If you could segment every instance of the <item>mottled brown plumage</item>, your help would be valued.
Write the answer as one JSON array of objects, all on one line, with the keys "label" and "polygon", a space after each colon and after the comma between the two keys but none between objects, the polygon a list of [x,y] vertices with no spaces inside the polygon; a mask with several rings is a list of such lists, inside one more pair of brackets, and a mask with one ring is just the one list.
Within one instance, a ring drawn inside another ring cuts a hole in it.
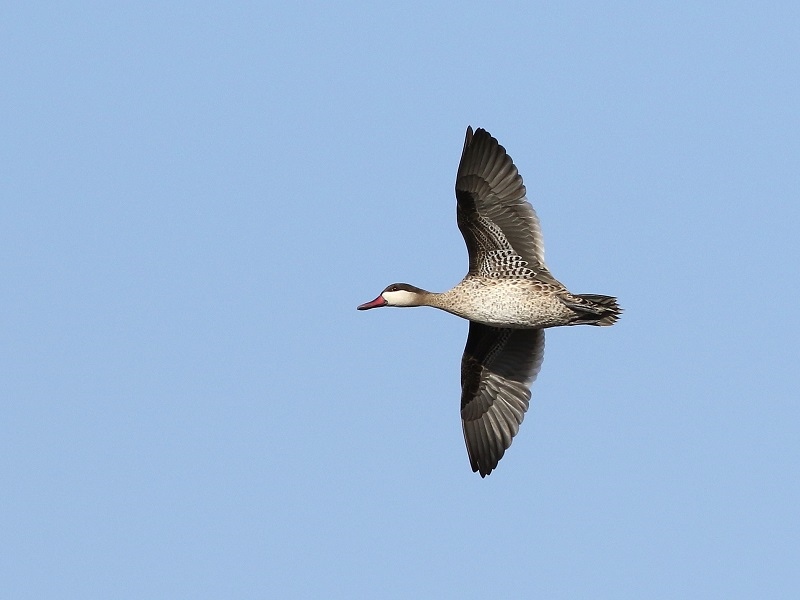
[{"label": "mottled brown plumage", "polygon": [[544,348],[544,328],[567,325],[587,324],[605,326],[615,323],[621,311],[614,297],[588,294],[571,294],[547,269],[539,220],[527,199],[523,180],[504,148],[484,129],[467,132],[456,181],[457,222],[465,241],[469,256],[469,272],[457,286],[443,293],[433,293],[402,283],[389,285],[374,301],[358,306],[360,310],[384,306],[432,306],[468,319],[470,327],[462,362],[462,388],[461,411],[463,431],[472,470],[485,476],[492,472],[517,433],[529,405],[530,387],[542,364]]}]

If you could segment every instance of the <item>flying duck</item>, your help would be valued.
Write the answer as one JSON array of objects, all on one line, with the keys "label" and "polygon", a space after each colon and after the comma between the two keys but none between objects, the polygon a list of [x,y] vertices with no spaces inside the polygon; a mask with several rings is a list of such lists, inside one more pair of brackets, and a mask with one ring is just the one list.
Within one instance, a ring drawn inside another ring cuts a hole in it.
[{"label": "flying duck", "polygon": [[526,188],[512,160],[498,141],[485,130],[468,128],[456,179],[457,223],[466,243],[469,257],[469,272],[457,286],[443,293],[430,292],[405,283],[388,285],[376,299],[358,306],[358,311],[388,306],[398,307],[431,306],[469,320],[469,331],[461,365],[461,412],[462,426],[471,468],[483,477],[490,474],[511,444],[529,406],[530,386],[538,374],[543,360],[545,328],[570,325],[611,326],[617,321],[622,311],[614,297],[591,294],[573,294],[551,274],[545,263],[543,241],[538,217],[526,197]]}]

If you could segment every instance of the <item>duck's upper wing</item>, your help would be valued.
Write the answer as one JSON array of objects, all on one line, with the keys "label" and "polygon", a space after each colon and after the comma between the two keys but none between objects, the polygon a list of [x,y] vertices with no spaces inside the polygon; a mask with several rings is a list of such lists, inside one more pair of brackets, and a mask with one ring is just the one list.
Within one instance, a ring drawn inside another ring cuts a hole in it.
[{"label": "duck's upper wing", "polygon": [[517,433],[529,405],[531,384],[538,374],[543,360],[544,348],[544,331],[540,329],[513,329],[493,327],[470,321],[469,333],[462,361],[461,378],[462,389],[461,408],[462,427],[472,470],[484,477],[494,469]]},{"label": "duck's upper wing", "polygon": [[512,276],[525,266],[536,274],[542,273],[541,279],[548,281],[552,278],[547,271],[540,225],[537,215],[526,197],[526,190],[522,178],[504,148],[486,131],[480,128],[475,131],[468,127],[456,179],[457,219],[469,252],[471,274],[493,275],[500,270],[504,276]]}]

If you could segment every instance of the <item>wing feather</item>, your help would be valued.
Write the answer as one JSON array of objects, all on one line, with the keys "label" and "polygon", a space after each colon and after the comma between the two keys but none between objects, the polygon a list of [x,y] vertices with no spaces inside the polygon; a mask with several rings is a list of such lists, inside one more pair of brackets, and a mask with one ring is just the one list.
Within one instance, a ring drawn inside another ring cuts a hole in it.
[{"label": "wing feather", "polygon": [[[462,222],[471,222],[478,216],[489,221],[501,232],[505,242],[494,240],[500,247],[492,249],[511,249],[524,260],[528,262],[531,269],[535,271],[545,269],[544,248],[539,220],[534,210],[526,197],[526,189],[515,165],[503,147],[487,132],[479,127],[474,133],[470,126],[467,132],[456,181],[456,193]],[[465,232],[465,240],[470,251],[475,248]]]},{"label": "wing feather", "polygon": [[493,327],[470,321],[469,333],[462,361],[462,391],[461,412],[463,432],[472,469],[485,477],[495,468],[516,435],[529,404],[530,394],[529,387],[538,373],[543,360],[544,346],[544,331],[533,329],[510,329]]}]

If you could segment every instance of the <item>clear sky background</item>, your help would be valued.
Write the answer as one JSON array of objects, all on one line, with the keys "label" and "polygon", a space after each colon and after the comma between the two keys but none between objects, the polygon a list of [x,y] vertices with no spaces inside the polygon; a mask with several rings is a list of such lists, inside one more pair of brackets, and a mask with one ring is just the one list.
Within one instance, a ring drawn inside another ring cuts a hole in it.
[{"label": "clear sky background", "polygon": [[[13,599],[310,598],[799,598],[800,594],[800,396],[798,391],[800,162],[800,4],[785,3],[313,3],[4,3],[0,20],[0,597]],[[488,129],[513,156],[542,221],[549,267],[573,292],[617,295],[626,312],[615,328],[567,328],[548,331],[545,359],[522,430],[495,472],[484,480],[470,471],[459,421],[459,364],[468,324],[435,309],[355,311],[395,280],[441,292],[466,273],[466,250],[455,223],[454,179],[467,124]]]}]

